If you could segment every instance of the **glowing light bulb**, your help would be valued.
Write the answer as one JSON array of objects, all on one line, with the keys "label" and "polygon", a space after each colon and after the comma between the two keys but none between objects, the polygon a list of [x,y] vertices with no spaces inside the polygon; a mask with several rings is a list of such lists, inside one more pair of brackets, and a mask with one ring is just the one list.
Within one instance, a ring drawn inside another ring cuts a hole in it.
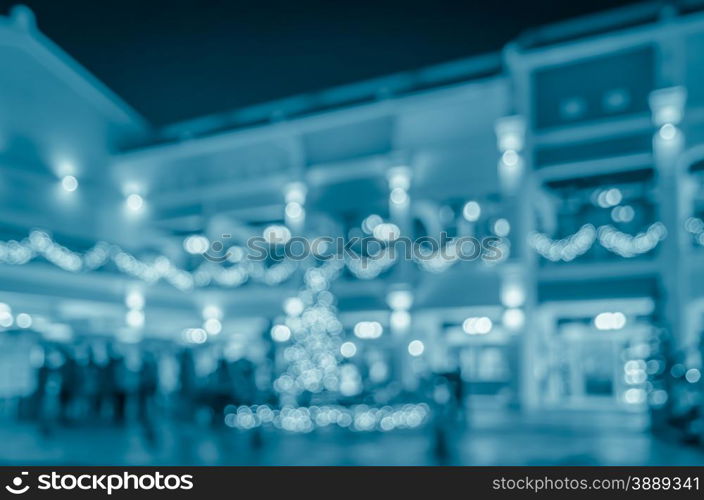
[{"label": "glowing light bulb", "polygon": [[670,123],[665,123],[667,124],[662,125],[659,130],[659,134],[661,138],[668,141],[674,139],[677,133],[677,129],[674,125]]},{"label": "glowing light bulb", "polygon": [[501,301],[504,306],[509,308],[513,308],[522,306],[525,301],[525,292],[523,288],[520,284],[511,283],[504,286],[502,290],[501,297]]},{"label": "glowing light bulb", "polygon": [[390,194],[390,199],[393,204],[398,205],[403,205],[407,203],[409,199],[407,192],[403,188],[397,187],[392,190]]},{"label": "glowing light bulb", "polygon": [[128,293],[125,299],[125,303],[129,309],[143,309],[145,302],[145,300],[143,295],[139,290],[135,290]]},{"label": "glowing light bulb", "polygon": [[467,221],[472,222],[476,222],[479,218],[481,214],[481,208],[478,202],[474,201],[470,201],[465,204],[463,211],[463,216]]},{"label": "glowing light bulb", "polygon": [[502,237],[507,237],[510,232],[510,224],[507,219],[503,218],[499,218],[501,219],[496,220],[494,224],[494,232],[497,236]]},{"label": "glowing light bulb", "polygon": [[423,342],[419,340],[412,340],[408,345],[408,351],[411,356],[417,357],[422,355],[425,349]]},{"label": "glowing light bulb", "polygon": [[213,335],[218,335],[222,329],[222,325],[219,319],[214,317],[210,317],[204,322],[203,327],[208,334]]},{"label": "glowing light bulb", "polygon": [[285,325],[279,325],[274,326],[271,330],[271,335],[273,339],[277,342],[285,342],[290,339],[291,333],[290,328]]},{"label": "glowing light bulb", "polygon": [[205,253],[208,249],[209,245],[209,241],[205,236],[199,235],[192,235],[187,237],[184,241],[183,245],[185,250],[190,254],[196,255]]},{"label": "glowing light bulb", "polygon": [[21,313],[19,314],[18,314],[15,320],[18,327],[26,329],[26,328],[30,328],[32,324],[32,318],[29,314],[25,313]]},{"label": "glowing light bulb", "polygon": [[133,211],[138,211],[142,209],[144,204],[143,198],[139,194],[133,193],[127,197],[125,201],[128,208]]},{"label": "glowing light bulb", "polygon": [[300,298],[296,297],[291,297],[286,299],[283,307],[286,314],[290,316],[298,316],[304,311],[305,307],[304,303]]},{"label": "glowing light bulb", "polygon": [[61,183],[63,189],[68,192],[73,192],[77,189],[79,184],[76,178],[72,175],[67,175],[62,178]]},{"label": "glowing light bulb", "polygon": [[525,320],[525,315],[522,309],[516,308],[510,308],[505,310],[502,316],[502,322],[504,326],[508,329],[513,331],[518,330],[524,326]]},{"label": "glowing light bulb", "polygon": [[304,214],[304,209],[300,202],[290,202],[286,204],[285,211],[286,217],[296,220],[302,218]]},{"label": "glowing light bulb", "polygon": [[140,310],[136,309],[132,309],[127,312],[126,317],[126,323],[129,327],[136,328],[140,328],[144,325],[145,319],[144,313]]},{"label": "glowing light bulb", "polygon": [[502,158],[503,163],[508,166],[513,166],[518,165],[519,157],[516,151],[509,149],[503,153]]},{"label": "glowing light bulb", "polygon": [[405,329],[409,327],[411,323],[411,316],[409,312],[404,310],[396,310],[391,313],[390,318],[390,323],[391,327],[395,330],[401,330]]},{"label": "glowing light bulb", "polygon": [[343,343],[340,348],[340,352],[342,356],[346,358],[350,358],[354,356],[356,354],[357,350],[357,349],[354,343],[349,341]]}]

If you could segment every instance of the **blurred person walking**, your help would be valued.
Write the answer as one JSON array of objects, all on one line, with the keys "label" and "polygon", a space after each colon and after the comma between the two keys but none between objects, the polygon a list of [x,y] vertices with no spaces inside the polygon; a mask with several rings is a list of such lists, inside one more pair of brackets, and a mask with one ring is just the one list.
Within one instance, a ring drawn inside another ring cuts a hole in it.
[{"label": "blurred person walking", "polygon": [[67,350],[64,353],[64,362],[60,368],[61,374],[61,380],[59,397],[60,407],[60,415],[61,421],[65,424],[69,424],[74,420],[79,386],[79,367],[74,358],[72,353]]},{"label": "blurred person walking", "polygon": [[127,393],[125,387],[125,375],[126,370],[124,357],[118,353],[111,352],[106,371],[105,389],[110,396],[113,421],[117,424],[124,424],[126,416]]},{"label": "blurred person walking", "polygon": [[[212,382],[211,387],[211,406],[213,410],[213,414],[218,416],[223,414],[225,406],[234,402],[234,383],[230,363],[224,358],[220,358],[216,368],[211,377]],[[217,418],[213,420],[217,424],[224,423],[223,419]]]},{"label": "blurred person walking", "polygon": [[438,465],[448,465],[452,463],[454,458],[454,451],[452,447],[453,435],[457,429],[460,412],[459,407],[461,403],[458,399],[460,393],[446,374],[437,374],[434,379],[431,397],[431,404],[433,415],[432,425],[433,437],[433,456]]},{"label": "blurred person walking", "polygon": [[91,346],[87,344],[76,350],[76,357],[75,396],[73,406],[73,417],[82,422],[92,422],[97,415],[95,411],[96,407],[96,400],[98,396],[99,382],[99,377],[98,368],[94,361]]},{"label": "blurred person walking", "polygon": [[36,395],[38,410],[38,421],[41,434],[45,437],[50,437],[53,433],[60,417],[60,395],[62,391],[63,378],[61,371],[61,367],[65,362],[63,354],[59,351],[49,347],[45,352],[44,362],[37,372],[37,382]]},{"label": "blurred person walking", "polygon": [[158,363],[154,353],[147,351],[143,353],[141,368],[139,375],[139,384],[137,392],[138,414],[140,423],[143,429],[145,437],[148,443],[155,444],[156,440],[156,432],[154,420],[155,406],[156,397],[159,387],[159,376]]},{"label": "blurred person walking", "polygon": [[179,412],[181,417],[187,420],[191,420],[194,416],[196,403],[197,392],[195,364],[191,350],[186,348],[181,351],[179,358]]}]

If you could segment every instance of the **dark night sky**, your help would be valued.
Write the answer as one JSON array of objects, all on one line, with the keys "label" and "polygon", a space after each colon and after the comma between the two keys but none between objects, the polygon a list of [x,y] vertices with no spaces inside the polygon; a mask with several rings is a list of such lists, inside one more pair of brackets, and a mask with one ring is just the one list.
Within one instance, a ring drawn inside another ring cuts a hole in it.
[{"label": "dark night sky", "polygon": [[[35,12],[40,29],[156,125],[166,123],[446,61],[498,49],[525,29],[634,2],[621,0],[497,0],[356,1],[180,0],[161,1],[139,0],[23,0]],[[6,13],[13,0],[0,0],[0,12]]]}]

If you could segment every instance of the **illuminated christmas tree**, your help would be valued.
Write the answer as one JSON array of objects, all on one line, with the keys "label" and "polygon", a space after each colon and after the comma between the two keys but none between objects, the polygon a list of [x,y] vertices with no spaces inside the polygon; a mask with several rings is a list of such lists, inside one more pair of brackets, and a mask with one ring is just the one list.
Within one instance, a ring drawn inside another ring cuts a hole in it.
[{"label": "illuminated christmas tree", "polygon": [[334,295],[329,290],[331,282],[338,277],[344,263],[339,259],[330,259],[320,266],[307,269],[304,276],[304,287],[297,296],[288,299],[284,305],[286,319],[272,328],[272,337],[279,342],[290,342],[283,353],[287,366],[285,370],[274,382],[274,388],[281,396],[282,404],[298,406],[305,399],[327,392],[329,397],[336,397],[345,383],[344,376],[348,371],[341,371],[340,364],[342,360],[340,349],[342,342],[343,326],[338,318]]}]

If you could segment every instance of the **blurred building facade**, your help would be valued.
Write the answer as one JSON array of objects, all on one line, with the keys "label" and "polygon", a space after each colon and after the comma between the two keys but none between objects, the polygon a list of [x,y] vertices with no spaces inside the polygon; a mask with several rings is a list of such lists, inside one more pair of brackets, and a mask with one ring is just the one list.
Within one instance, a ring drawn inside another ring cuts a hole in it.
[{"label": "blurred building facade", "polygon": [[[19,7],[0,21],[0,62],[13,70],[0,73],[0,241],[0,300],[3,304],[0,398],[23,398],[35,391],[36,343],[117,342],[128,352],[150,344],[171,352],[184,348],[267,367],[257,384],[271,388],[285,370],[296,309],[310,299],[311,268],[289,261],[246,264],[246,239],[278,232],[309,237],[371,235],[381,223],[411,238],[498,237],[502,257],[497,261],[464,261],[442,256],[411,260],[378,258],[346,263],[316,293],[326,289],[334,302],[338,361],[356,367],[342,396],[368,395],[365,403],[388,404],[398,393],[419,401],[427,373],[461,373],[470,407],[579,410],[635,413],[655,418],[687,415],[700,405],[701,336],[704,316],[704,194],[700,180],[704,167],[704,92],[698,82],[704,72],[704,15],[693,7],[667,8],[647,4],[536,30],[507,45],[501,52],[255,106],[155,129],[39,32],[30,11]],[[199,253],[227,251],[226,263],[208,262]],[[217,368],[207,358],[196,370],[207,375]]]}]

